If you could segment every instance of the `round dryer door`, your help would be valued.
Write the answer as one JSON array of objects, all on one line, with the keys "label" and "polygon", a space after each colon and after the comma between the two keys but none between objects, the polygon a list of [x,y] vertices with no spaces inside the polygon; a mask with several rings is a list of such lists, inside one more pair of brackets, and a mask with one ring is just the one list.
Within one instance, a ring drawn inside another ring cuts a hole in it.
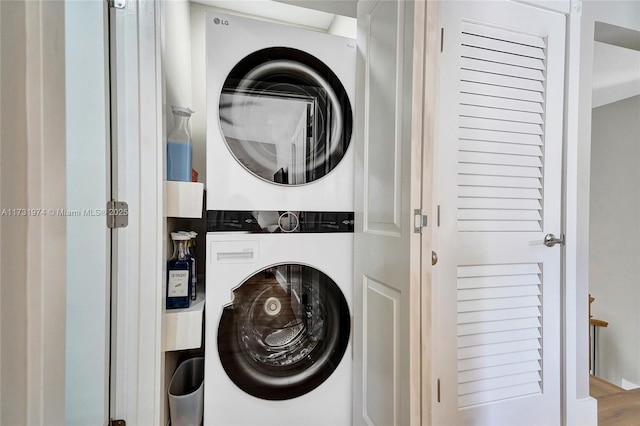
[{"label": "round dryer door", "polygon": [[302,185],[318,180],[332,171],[339,163],[345,154],[351,139],[353,122],[351,106],[346,91],[336,75],[323,62],[311,55],[300,50],[279,47],[265,49],[252,53],[235,66],[224,83],[219,104],[219,115],[221,130],[229,150],[240,164],[252,174],[271,183],[286,185]]},{"label": "round dryer door", "polygon": [[225,307],[218,328],[218,350],[223,368],[232,381],[245,392],[259,398],[270,400],[286,400],[306,394],[324,382],[338,366],[347,348],[350,330],[350,316],[346,300],[336,283],[324,273],[309,266],[297,264],[281,264],[257,272],[233,291],[233,303]]}]

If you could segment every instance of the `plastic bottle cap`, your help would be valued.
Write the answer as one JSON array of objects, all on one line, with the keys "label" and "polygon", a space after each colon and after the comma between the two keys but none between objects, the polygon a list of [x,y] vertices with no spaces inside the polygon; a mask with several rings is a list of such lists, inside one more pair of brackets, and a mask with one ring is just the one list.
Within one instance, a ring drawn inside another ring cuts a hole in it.
[{"label": "plastic bottle cap", "polygon": [[181,241],[187,241],[191,239],[191,237],[180,232],[172,232],[171,235],[172,240]]},{"label": "plastic bottle cap", "polygon": [[172,105],[171,107],[173,113],[181,116],[185,116],[187,117],[192,115],[192,114],[196,112],[187,107],[183,107]]}]

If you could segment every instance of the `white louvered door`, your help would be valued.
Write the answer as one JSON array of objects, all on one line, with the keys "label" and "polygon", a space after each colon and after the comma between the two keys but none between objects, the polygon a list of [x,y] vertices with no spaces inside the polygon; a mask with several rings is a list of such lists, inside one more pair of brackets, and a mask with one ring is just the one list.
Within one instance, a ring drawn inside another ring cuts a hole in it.
[{"label": "white louvered door", "polygon": [[440,205],[440,226],[434,230],[434,244],[440,260],[434,271],[434,290],[436,295],[435,332],[441,338],[434,354],[436,362],[435,393],[440,399],[434,410],[434,424],[477,425],[552,425],[561,423],[560,345],[561,247],[545,247],[542,243],[545,234],[561,234],[561,183],[565,15],[507,1],[457,2],[443,2],[442,11],[444,38],[440,76],[439,136],[435,150],[437,185],[436,204]]}]

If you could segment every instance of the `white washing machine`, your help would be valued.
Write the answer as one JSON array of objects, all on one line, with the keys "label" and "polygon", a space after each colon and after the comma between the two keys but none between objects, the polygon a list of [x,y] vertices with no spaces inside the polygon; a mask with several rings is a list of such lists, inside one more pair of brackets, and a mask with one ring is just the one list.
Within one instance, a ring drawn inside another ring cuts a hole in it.
[{"label": "white washing machine", "polygon": [[355,82],[356,43],[353,39],[209,11],[206,15],[206,88],[207,110],[206,162],[207,210],[229,210],[354,211],[354,159],[353,138]]},{"label": "white washing machine", "polygon": [[207,233],[207,241],[205,393],[204,425],[294,426],[319,425],[327,426],[350,425],[352,421],[352,368],[351,327],[353,232],[321,233],[260,233]]}]

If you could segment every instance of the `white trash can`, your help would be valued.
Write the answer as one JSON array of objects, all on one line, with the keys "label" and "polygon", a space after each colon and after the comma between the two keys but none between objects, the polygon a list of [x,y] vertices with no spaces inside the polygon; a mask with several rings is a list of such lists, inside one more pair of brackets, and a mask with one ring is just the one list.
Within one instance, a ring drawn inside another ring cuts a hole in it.
[{"label": "white trash can", "polygon": [[174,373],[171,379],[168,390],[169,405],[171,422],[171,426],[198,426],[202,425],[204,400],[204,357],[197,357],[186,360],[180,364]]}]

